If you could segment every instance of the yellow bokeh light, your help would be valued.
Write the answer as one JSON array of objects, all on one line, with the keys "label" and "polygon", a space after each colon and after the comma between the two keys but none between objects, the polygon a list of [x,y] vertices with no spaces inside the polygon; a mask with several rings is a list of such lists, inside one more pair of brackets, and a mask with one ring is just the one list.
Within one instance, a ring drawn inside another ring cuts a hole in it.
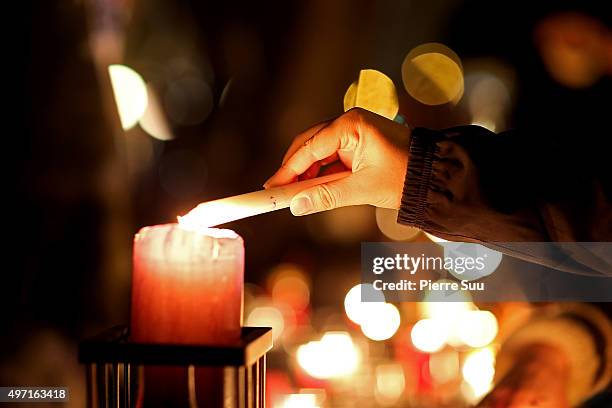
[{"label": "yellow bokeh light", "polygon": [[358,366],[360,359],[359,351],[353,342],[349,334],[346,332],[335,331],[325,333],[320,341],[312,341],[297,348],[297,360],[299,365],[311,376],[315,378],[324,379],[337,378],[349,376],[355,372]]},{"label": "yellow bokeh light", "polygon": [[375,374],[376,379],[375,396],[378,403],[382,405],[391,405],[397,402],[404,392],[406,383],[403,368],[401,364],[393,363],[388,364],[382,364],[376,367]]},{"label": "yellow bokeh light", "polygon": [[494,314],[488,311],[475,311],[477,310],[464,313],[460,315],[456,325],[458,338],[466,345],[476,348],[483,347],[491,343],[495,338],[498,332],[498,325],[497,320]]},{"label": "yellow bokeh light", "polygon": [[114,95],[122,127],[125,131],[136,125],[146,111],[148,103],[148,95],[146,86],[142,77],[135,71],[128,66],[115,64],[108,67],[109,74]]},{"label": "yellow bokeh light", "polygon": [[384,74],[376,70],[368,69],[360,71],[359,79],[351,84],[347,90],[344,97],[344,111],[347,111],[355,107],[359,107],[393,120],[397,114],[399,109],[399,104],[396,89],[391,79]]},{"label": "yellow bokeh light", "polygon": [[370,339],[376,341],[382,341],[391,338],[397,331],[400,325],[401,320],[399,311],[395,305],[388,303],[377,302],[372,304],[372,306],[366,309],[366,315],[361,322],[361,329],[364,335]]},{"label": "yellow bokeh light", "polygon": [[382,208],[376,208],[376,220],[379,230],[389,239],[397,241],[405,241],[413,239],[419,234],[420,230],[417,228],[400,224],[397,221],[398,212],[397,210]]},{"label": "yellow bokeh light", "polygon": [[444,346],[447,340],[449,334],[448,329],[442,321],[434,319],[421,319],[413,327],[411,331],[411,339],[415,348],[427,353],[432,353],[441,350]]},{"label": "yellow bokeh light", "polygon": [[247,326],[258,327],[272,327],[272,334],[274,340],[278,339],[282,334],[285,327],[285,323],[283,313],[278,309],[272,306],[260,306],[254,308],[248,315],[246,322]]},{"label": "yellow bokeh light", "polygon": [[355,107],[356,107],[356,100],[358,81],[355,81],[351,83],[347,89],[343,99],[343,107],[345,112]]},{"label": "yellow bokeh light", "polygon": [[436,43],[428,43],[418,46],[409,52],[402,63],[402,80],[407,91],[415,100],[427,105],[439,105],[449,103],[457,103],[463,94],[464,87],[463,70],[459,57],[450,49],[442,44]]}]

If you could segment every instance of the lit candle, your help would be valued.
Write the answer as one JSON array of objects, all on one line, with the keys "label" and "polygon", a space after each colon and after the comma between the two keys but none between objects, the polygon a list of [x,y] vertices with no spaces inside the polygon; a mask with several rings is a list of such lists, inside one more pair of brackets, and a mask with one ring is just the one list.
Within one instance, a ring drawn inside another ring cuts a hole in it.
[{"label": "lit candle", "polygon": [[183,344],[218,344],[234,342],[239,338],[242,320],[242,304],[244,249],[241,237],[231,230],[213,229],[190,230],[175,223],[142,228],[134,239],[132,295],[131,339],[136,342],[149,342]]},{"label": "lit candle", "polygon": [[[193,230],[177,223],[141,228],[134,241],[132,289],[132,302],[130,338],[132,342],[179,344],[228,344],[239,340],[242,322],[244,246],[241,237],[231,230],[207,228]],[[195,397],[195,387],[199,397],[209,401],[218,400],[222,387],[222,370],[213,368],[197,368],[188,372],[186,368],[172,367],[146,367],[144,388],[139,391],[139,406],[164,403],[181,405]]]},{"label": "lit candle", "polygon": [[351,171],[344,171],[297,182],[286,185],[206,202],[200,204],[183,217],[179,217],[179,223],[203,228],[210,227],[241,219],[282,209],[288,208],[294,196],[302,191],[320,184],[332,182],[351,175]]},{"label": "lit candle", "polygon": [[[142,228],[134,239],[130,340],[134,342],[178,344],[230,344],[239,340],[242,322],[244,248],[242,239],[231,230],[208,228],[219,224],[288,207],[293,197],[304,189],[347,176],[351,172],[344,172],[201,204],[184,217],[179,217],[179,223]],[[216,406],[223,396],[218,393],[223,386],[219,369],[202,367],[188,370],[178,367],[146,367],[144,387],[140,387],[137,405],[185,405],[186,398],[191,406],[196,394],[204,396],[208,406]]]}]

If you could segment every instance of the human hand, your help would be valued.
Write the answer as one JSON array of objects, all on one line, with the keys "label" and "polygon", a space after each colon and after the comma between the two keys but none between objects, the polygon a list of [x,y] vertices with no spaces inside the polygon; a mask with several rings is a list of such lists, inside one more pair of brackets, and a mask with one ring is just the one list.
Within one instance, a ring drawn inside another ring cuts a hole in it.
[{"label": "human hand", "polygon": [[404,126],[368,111],[358,108],[354,108],[333,120],[317,124],[296,137],[286,153],[281,166],[273,176],[263,185],[267,188],[288,184],[303,179],[316,177],[324,167],[322,174],[350,169],[352,174],[339,180],[319,185],[301,192],[292,199],[290,208],[294,215],[305,215],[344,206],[367,204],[379,207],[398,209],[400,205],[408,158],[408,150],[394,144],[391,140],[408,142],[410,130]]},{"label": "human hand", "polygon": [[559,349],[545,344],[534,344],[525,349],[509,372],[477,406],[477,408],[568,408],[569,404],[567,398],[568,364],[565,357]]}]

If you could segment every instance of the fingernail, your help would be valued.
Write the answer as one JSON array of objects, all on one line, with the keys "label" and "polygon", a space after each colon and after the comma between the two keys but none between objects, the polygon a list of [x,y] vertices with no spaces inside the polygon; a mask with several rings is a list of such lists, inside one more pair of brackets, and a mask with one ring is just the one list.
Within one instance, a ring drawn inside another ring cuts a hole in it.
[{"label": "fingernail", "polygon": [[311,200],[308,196],[304,196],[297,198],[293,199],[290,205],[290,209],[293,215],[304,215],[312,211],[313,207]]},{"label": "fingernail", "polygon": [[264,189],[268,189],[266,188],[270,187],[270,183],[271,185],[270,181],[271,181],[273,177],[270,177],[269,179],[265,181],[263,185]]}]

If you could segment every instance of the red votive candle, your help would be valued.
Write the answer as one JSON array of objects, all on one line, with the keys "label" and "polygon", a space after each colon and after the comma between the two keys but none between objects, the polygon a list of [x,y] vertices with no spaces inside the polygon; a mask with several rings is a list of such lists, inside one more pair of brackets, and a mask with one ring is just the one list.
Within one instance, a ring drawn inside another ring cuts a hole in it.
[{"label": "red votive candle", "polygon": [[[176,223],[142,228],[134,239],[130,341],[134,342],[178,344],[225,344],[236,342],[240,336],[242,321],[244,247],[242,238],[231,230],[210,228],[192,230]],[[145,393],[153,397],[158,404],[165,400],[193,398],[193,395],[187,395],[187,369],[160,367],[155,368],[147,367],[145,378]],[[203,371],[198,368],[195,372],[200,378],[196,380],[202,393],[210,393],[221,384],[222,371],[216,370]],[[144,396],[146,402],[153,400]]]}]

